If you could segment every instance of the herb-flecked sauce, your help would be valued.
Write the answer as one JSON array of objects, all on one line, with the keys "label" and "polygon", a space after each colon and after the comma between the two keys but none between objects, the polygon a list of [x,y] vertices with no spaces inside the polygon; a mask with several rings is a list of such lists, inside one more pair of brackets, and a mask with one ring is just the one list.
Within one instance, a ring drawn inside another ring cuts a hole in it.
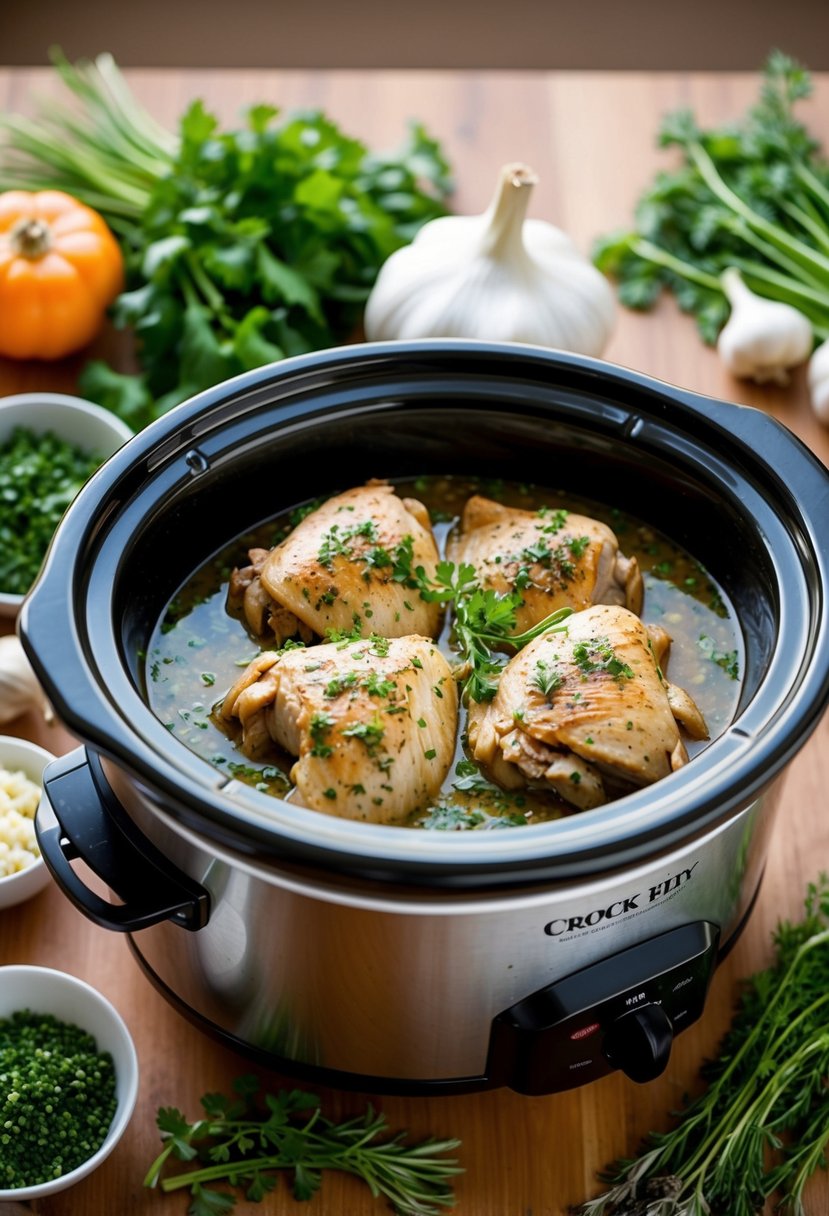
[{"label": "herb-flecked sauce", "polygon": [[[430,476],[395,483],[398,493],[418,498],[428,508],[441,554],[469,496],[477,493],[521,509],[562,508],[603,521],[615,531],[622,552],[638,559],[645,587],[642,621],[663,627],[672,639],[669,657],[663,665],[667,679],[690,693],[704,716],[711,736],[707,741],[684,740],[691,759],[726,728],[736,712],[743,668],[743,640],[732,606],[699,561],[652,526],[615,508],[584,498],[518,483],[471,478]],[[234,566],[247,564],[248,548],[276,545],[320,499],[293,507],[221,551],[183,584],[153,631],[146,659],[146,695],[151,709],[179,741],[219,770],[268,794],[290,800],[292,786],[288,775],[295,758],[275,749],[270,763],[253,763],[238,749],[235,736],[219,726],[213,710],[259,650],[243,624],[226,610],[228,579]],[[501,790],[488,782],[465,752],[465,710],[461,706],[455,759],[435,805],[412,816],[408,826],[433,829],[492,829],[541,822],[577,812],[552,792],[531,790],[516,793]],[[455,661],[448,625],[438,643],[451,662]]]}]

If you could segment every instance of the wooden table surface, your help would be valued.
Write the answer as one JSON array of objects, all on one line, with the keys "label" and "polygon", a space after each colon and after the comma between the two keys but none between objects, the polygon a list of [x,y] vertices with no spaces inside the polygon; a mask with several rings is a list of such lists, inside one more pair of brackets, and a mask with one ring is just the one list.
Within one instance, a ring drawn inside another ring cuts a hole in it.
[{"label": "wooden table surface", "polygon": [[[418,116],[442,142],[454,168],[457,187],[453,208],[461,214],[485,208],[501,164],[524,159],[540,176],[529,213],[563,227],[586,253],[595,236],[630,224],[634,202],[657,168],[671,162],[654,144],[660,114],[691,105],[704,125],[738,117],[756,96],[757,77],[751,74],[354,72],[132,71],[127,73],[134,90],[159,119],[171,124],[193,96],[200,96],[230,122],[244,104],[267,99],[287,111],[299,106],[322,107],[347,130],[379,149],[396,145],[409,118]],[[799,916],[806,882],[829,864],[829,745],[829,723],[825,718],[790,766],[761,896],[747,929],[715,978],[705,1016],[677,1041],[664,1076],[643,1087],[618,1074],[566,1094],[527,1099],[506,1090],[464,1097],[378,1099],[393,1128],[461,1138],[465,1174],[457,1183],[458,1211],[466,1216],[554,1216],[597,1192],[596,1171],[619,1154],[631,1154],[646,1131],[669,1126],[669,1113],[697,1083],[698,1065],[714,1049],[728,1021],[740,978],[769,962],[770,934],[779,917]],[[73,1189],[36,1205],[42,1216],[185,1215],[187,1199],[142,1189],[144,1170],[159,1149],[154,1117],[158,1105],[174,1104],[195,1115],[202,1092],[226,1088],[234,1075],[251,1069],[248,1061],[206,1039],[168,1006],[138,970],[123,939],[90,924],[52,887],[25,905],[0,914],[0,963],[38,963],[67,970],[97,986],[119,1008],[134,1036],[142,1069],[138,1106],[122,1143],[99,1171]],[[695,325],[666,299],[651,315],[622,311],[605,358],[687,388],[755,406],[776,416],[829,464],[829,434],[810,413],[803,367],[787,388],[757,387],[731,378],[697,336]],[[299,1209],[283,1186],[266,1202],[269,1212],[367,1216],[386,1210],[360,1184],[332,1174],[314,1201]],[[82,356],[59,365],[0,365],[0,394],[37,389],[73,391]],[[0,71],[0,107],[27,111],[33,93],[54,85],[47,70]],[[815,96],[801,107],[804,119],[829,149],[829,75],[816,76]],[[27,715],[4,729],[35,739],[59,754],[74,744],[66,732]],[[829,1213],[829,1175],[814,1178],[805,1205],[809,1216]],[[361,1110],[366,1096],[321,1090],[324,1105],[333,1113]],[[124,339],[107,333],[95,347],[128,358]],[[261,1212],[260,1205],[240,1203],[239,1212]],[[264,1073],[269,1086],[284,1079]]]}]

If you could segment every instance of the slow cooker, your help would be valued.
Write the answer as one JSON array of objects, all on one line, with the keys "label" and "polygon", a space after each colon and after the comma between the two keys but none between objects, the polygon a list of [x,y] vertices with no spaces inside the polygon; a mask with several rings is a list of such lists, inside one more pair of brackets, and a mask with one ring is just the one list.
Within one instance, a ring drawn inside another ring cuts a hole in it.
[{"label": "slow cooker", "polygon": [[[535,1095],[579,1085],[619,1067],[641,1082],[664,1070],[674,1037],[701,1015],[713,969],[739,933],[759,888],[784,770],[818,722],[829,695],[829,628],[826,615],[828,472],[787,429],[756,410],[702,397],[605,362],[530,347],[447,340],[356,345],[283,361],[225,383],[176,408],[129,441],[87,484],[62,521],[18,624],[24,646],[56,712],[82,746],[49,766],[36,827],[43,856],[65,895],[98,925],[126,933],[137,961],[157,987],[196,1024],[267,1066],[316,1081],[373,1092],[454,1092],[500,1086]],[[182,581],[221,547],[291,504],[375,477],[407,478],[429,472],[505,476],[592,495],[652,522],[703,562],[735,606],[745,642],[745,672],[733,723],[691,763],[658,783],[595,809],[507,832],[438,832],[349,822],[294,806],[223,774],[171,737],[142,694],[142,659],[151,631]]]}]

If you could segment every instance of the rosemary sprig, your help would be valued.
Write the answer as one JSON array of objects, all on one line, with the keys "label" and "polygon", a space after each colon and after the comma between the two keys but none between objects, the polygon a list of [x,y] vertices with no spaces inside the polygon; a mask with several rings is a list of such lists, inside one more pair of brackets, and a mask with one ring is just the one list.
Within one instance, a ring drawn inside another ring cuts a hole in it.
[{"label": "rosemary sprig", "polygon": [[[408,1143],[403,1132],[389,1137],[386,1117],[368,1105],[364,1113],[338,1123],[321,1114],[319,1096],[299,1090],[266,1093],[258,1104],[260,1085],[254,1076],[241,1076],[232,1083],[236,1098],[206,1093],[201,1100],[205,1116],[190,1123],[177,1108],[160,1108],[156,1120],[165,1146],[150,1167],[143,1183],[148,1187],[159,1185],[164,1192],[188,1188],[192,1197],[188,1216],[215,1216],[233,1211],[237,1197],[230,1191],[213,1189],[218,1181],[243,1192],[248,1201],[259,1202],[277,1186],[278,1171],[290,1171],[294,1198],[307,1201],[321,1188],[323,1170],[339,1170],[362,1179],[375,1197],[384,1197],[400,1216],[435,1216],[455,1203],[451,1179],[463,1171],[454,1158],[445,1156],[461,1145],[454,1139]],[[192,1163],[193,1168],[161,1177],[171,1158]]]}]

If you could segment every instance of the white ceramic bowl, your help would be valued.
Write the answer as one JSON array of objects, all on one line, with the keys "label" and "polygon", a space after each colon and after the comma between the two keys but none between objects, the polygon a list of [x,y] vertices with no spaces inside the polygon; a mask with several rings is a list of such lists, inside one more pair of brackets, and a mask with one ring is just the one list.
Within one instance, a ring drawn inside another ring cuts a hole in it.
[{"label": "white ceramic bowl", "polygon": [[[69,395],[44,392],[30,392],[0,398],[0,446],[4,443],[14,429],[19,426],[38,434],[49,431],[84,450],[108,457],[121,447],[133,434],[129,427],[110,411],[83,399]],[[4,593],[0,587],[0,615],[15,617],[24,597],[18,594]]]},{"label": "white ceramic bowl", "polygon": [[51,1014],[61,1021],[77,1025],[95,1037],[98,1051],[111,1053],[116,1079],[116,1111],[104,1142],[94,1154],[74,1170],[43,1184],[12,1189],[0,1189],[0,1201],[26,1201],[48,1196],[71,1186],[90,1174],[109,1156],[123,1134],[134,1109],[137,1096],[139,1075],[137,1056],[131,1036],[123,1020],[112,1004],[98,991],[85,982],[67,973],[49,968],[23,965],[0,966],[0,1020],[20,1010]]},{"label": "white ceramic bowl", "polygon": [[[42,787],[42,774],[47,764],[55,758],[49,751],[26,740],[10,736],[0,736],[0,767],[10,771],[22,771],[32,781]],[[40,856],[37,861],[23,870],[11,875],[0,877],[0,910],[21,902],[35,895],[50,883],[51,874]]]}]

